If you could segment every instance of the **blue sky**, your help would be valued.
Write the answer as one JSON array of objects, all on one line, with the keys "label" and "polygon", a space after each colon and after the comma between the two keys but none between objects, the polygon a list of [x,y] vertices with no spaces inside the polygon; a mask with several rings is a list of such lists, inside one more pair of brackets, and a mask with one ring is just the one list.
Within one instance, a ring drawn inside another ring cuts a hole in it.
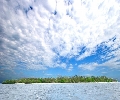
[{"label": "blue sky", "polygon": [[99,76],[103,75],[120,80],[120,0],[14,0],[16,1],[8,0],[0,0],[0,7],[1,11],[0,16],[0,82],[6,79],[13,79],[27,77],[45,77],[68,76],[78,75],[89,76]]}]

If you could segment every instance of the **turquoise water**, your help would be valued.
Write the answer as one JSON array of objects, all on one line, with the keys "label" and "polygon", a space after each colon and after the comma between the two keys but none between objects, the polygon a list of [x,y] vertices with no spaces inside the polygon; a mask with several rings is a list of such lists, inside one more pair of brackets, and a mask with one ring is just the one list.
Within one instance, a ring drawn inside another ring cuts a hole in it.
[{"label": "turquoise water", "polygon": [[64,83],[66,84],[58,83],[59,84],[54,83],[46,84],[48,83],[42,84],[10,84],[0,84],[0,100],[120,100],[120,83]]}]

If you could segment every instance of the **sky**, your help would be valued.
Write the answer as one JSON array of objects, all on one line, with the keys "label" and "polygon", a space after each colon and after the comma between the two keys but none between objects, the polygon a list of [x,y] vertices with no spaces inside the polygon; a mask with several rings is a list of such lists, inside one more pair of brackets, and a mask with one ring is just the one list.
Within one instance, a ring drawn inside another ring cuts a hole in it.
[{"label": "sky", "polygon": [[120,0],[13,0],[0,0],[0,61],[0,82],[7,79],[14,79],[28,77],[46,77],[69,76],[79,75],[82,76],[105,76],[116,79],[120,81]]}]

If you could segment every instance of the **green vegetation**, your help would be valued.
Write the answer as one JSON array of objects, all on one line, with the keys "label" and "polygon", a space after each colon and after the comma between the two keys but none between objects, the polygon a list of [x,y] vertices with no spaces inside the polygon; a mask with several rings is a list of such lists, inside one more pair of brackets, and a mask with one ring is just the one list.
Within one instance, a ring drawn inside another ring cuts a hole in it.
[{"label": "green vegetation", "polygon": [[110,78],[105,77],[107,76],[94,77],[96,76],[85,77],[87,76],[78,76],[76,75],[72,77],[64,77],[60,76],[62,77],[52,78],[24,78],[16,80],[7,80],[2,83],[3,84],[8,84],[23,83],[27,84],[34,83],[73,83],[88,82],[117,82],[117,80]]}]

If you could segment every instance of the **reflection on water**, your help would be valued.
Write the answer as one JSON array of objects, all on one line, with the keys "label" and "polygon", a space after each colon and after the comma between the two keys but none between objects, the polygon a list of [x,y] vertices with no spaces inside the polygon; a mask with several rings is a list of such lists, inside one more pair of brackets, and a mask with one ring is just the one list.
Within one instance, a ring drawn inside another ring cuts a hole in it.
[{"label": "reflection on water", "polygon": [[0,84],[0,100],[120,100],[120,83],[62,83],[64,84],[58,83],[59,84],[54,83],[46,84],[48,83],[42,84],[11,84],[13,85],[5,84]]}]

